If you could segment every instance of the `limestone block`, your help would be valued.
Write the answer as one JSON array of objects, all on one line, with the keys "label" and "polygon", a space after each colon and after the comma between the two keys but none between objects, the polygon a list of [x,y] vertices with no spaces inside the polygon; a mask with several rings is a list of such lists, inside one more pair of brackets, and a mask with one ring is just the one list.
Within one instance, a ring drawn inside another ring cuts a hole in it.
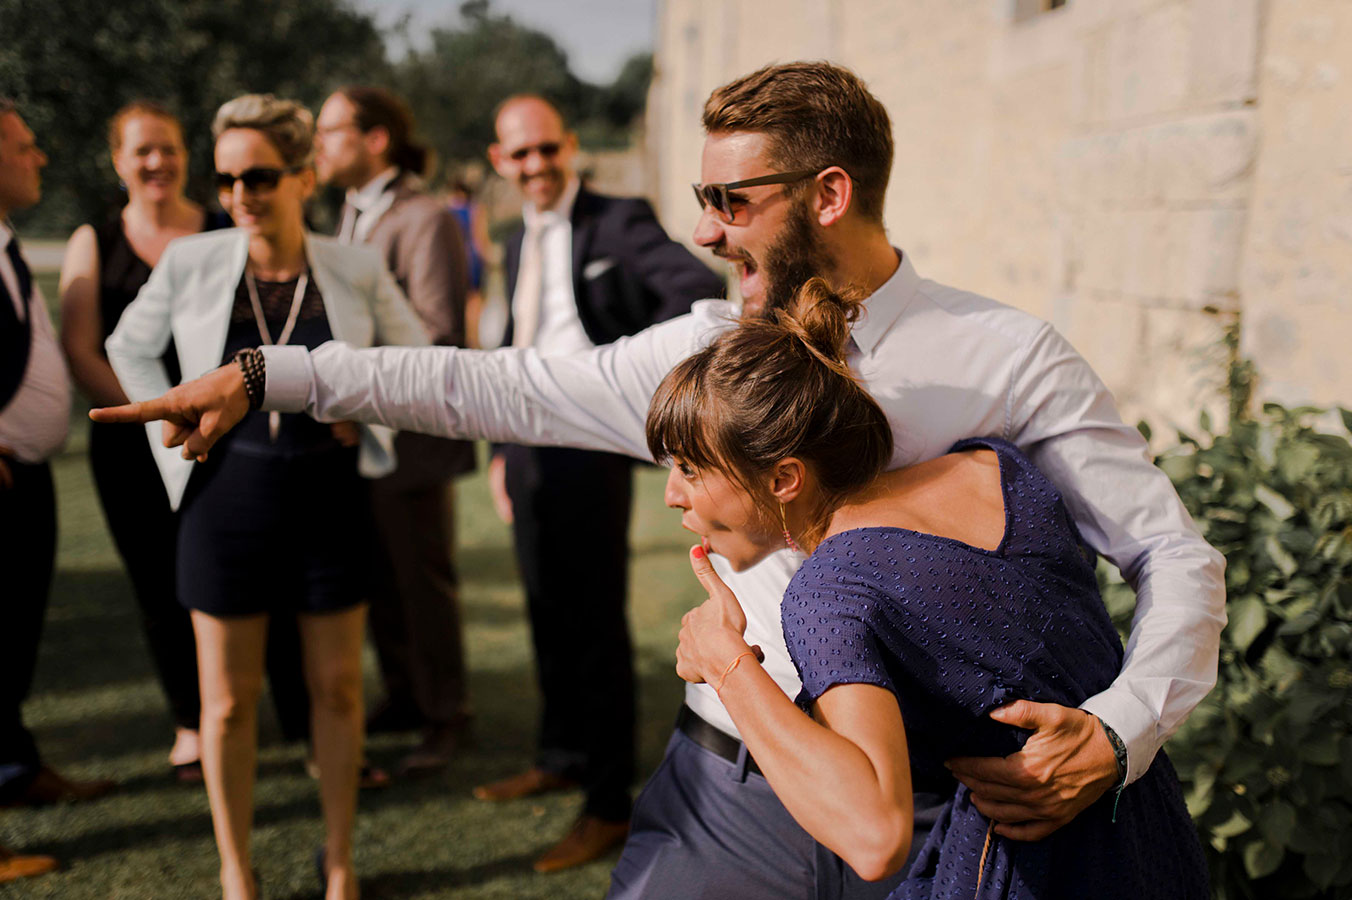
[{"label": "limestone block", "polygon": [[1236,308],[1239,294],[1240,264],[1247,210],[1240,206],[1193,210],[1175,210],[1167,213],[1165,250],[1162,256],[1163,272],[1161,296],[1172,304],[1195,309],[1210,306],[1226,309]]},{"label": "limestone block", "polygon": [[1247,198],[1252,180],[1252,171],[1259,144],[1256,111],[1246,110],[1201,115],[1140,129],[1140,138],[1145,150],[1145,196],[1153,201],[1171,204],[1202,201],[1237,201]]},{"label": "limestone block", "polygon": [[1303,404],[1352,406],[1352,355],[1348,351],[1348,336],[1352,334],[1352,309],[1347,304],[1325,303],[1271,308],[1247,316],[1242,334],[1242,351],[1256,362],[1260,379],[1259,392],[1261,397],[1293,405]]},{"label": "limestone block", "polygon": [[1109,31],[1104,97],[1105,106],[1099,118],[1114,120],[1132,119],[1176,111],[1183,106],[1188,91],[1191,39],[1188,9],[1173,3],[1137,17],[1116,23]]},{"label": "limestone block", "polygon": [[1114,237],[1121,242],[1121,292],[1129,298],[1159,300],[1165,297],[1166,274],[1170,266],[1170,256],[1174,251],[1174,241],[1177,223],[1171,219],[1175,214],[1162,210],[1129,210],[1122,214],[1122,231]]},{"label": "limestone block", "polygon": [[1191,105],[1243,102],[1256,96],[1261,0],[1193,0],[1189,5],[1191,39],[1189,89],[1189,101]]},{"label": "limestone block", "polygon": [[1146,194],[1147,176],[1147,146],[1140,133],[1116,131],[1068,140],[1063,156],[1074,168],[1065,175],[1063,200],[1068,204],[1080,202],[1105,206],[1139,205]]},{"label": "limestone block", "polygon": [[1124,247],[1122,238],[1125,228],[1126,214],[1120,211],[1092,212],[1075,222],[1079,236],[1078,244],[1081,254],[1078,279],[1079,286],[1084,290],[1114,294],[1121,292],[1124,263]]}]

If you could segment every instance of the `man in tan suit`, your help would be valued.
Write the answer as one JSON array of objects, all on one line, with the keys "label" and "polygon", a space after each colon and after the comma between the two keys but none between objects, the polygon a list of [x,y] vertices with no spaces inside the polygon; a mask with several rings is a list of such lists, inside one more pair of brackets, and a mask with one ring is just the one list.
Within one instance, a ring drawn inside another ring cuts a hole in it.
[{"label": "man in tan suit", "polygon": [[[401,774],[425,774],[446,766],[469,720],[457,578],[453,563],[453,478],[475,468],[473,443],[402,432],[397,439],[398,471],[372,485],[373,506],[385,553],[378,570],[370,611],[371,628],[380,661],[386,695],[367,720],[369,732],[422,729],[423,741],[399,766]],[[413,120],[404,102],[383,89],[350,85],[329,96],[316,119],[317,168],[320,179],[348,190],[338,234],[341,240],[378,246],[434,344],[456,346],[465,344],[465,303],[468,290],[468,258],[463,234],[452,211],[426,193],[419,180],[428,151],[412,141]]]}]

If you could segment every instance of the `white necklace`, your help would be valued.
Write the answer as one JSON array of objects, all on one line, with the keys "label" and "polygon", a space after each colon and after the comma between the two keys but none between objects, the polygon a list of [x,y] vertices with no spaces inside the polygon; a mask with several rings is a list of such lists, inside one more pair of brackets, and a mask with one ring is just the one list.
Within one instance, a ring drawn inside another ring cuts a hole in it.
[{"label": "white necklace", "polygon": [[[288,316],[283,328],[275,343],[278,347],[285,345],[293,332],[300,312],[308,285],[308,271],[303,271],[299,276]],[[254,276],[246,266],[245,281],[256,323],[263,345],[273,345],[273,341],[267,326]],[[276,443],[280,429],[280,412],[269,412],[269,435],[271,442]]]}]

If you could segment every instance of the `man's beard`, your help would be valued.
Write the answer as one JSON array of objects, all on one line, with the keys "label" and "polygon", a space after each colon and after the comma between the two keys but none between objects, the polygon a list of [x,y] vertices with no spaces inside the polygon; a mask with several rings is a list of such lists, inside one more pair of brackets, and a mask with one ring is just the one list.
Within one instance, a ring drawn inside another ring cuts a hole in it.
[{"label": "man's beard", "polygon": [[830,269],[829,257],[823,242],[815,231],[811,214],[806,201],[795,201],[788,212],[782,232],[766,250],[761,265],[766,283],[763,310],[787,309],[801,286],[812,277],[822,275]]}]

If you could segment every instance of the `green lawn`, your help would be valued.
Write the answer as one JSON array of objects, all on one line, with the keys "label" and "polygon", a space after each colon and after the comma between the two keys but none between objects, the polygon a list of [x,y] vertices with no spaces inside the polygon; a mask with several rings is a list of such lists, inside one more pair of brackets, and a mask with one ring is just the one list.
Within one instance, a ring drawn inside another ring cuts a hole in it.
[{"label": "green lawn", "polygon": [[[25,713],[47,761],[72,777],[115,777],[119,791],[96,803],[0,813],[0,843],[15,849],[58,855],[66,866],[60,873],[0,887],[4,898],[196,898],[217,896],[216,859],[204,789],[173,784],[165,757],[173,733],[150,666],[133,600],[104,525],[89,476],[82,411],[77,412],[67,450],[54,462],[60,510],[59,558],[36,681]],[[470,787],[529,766],[538,707],[523,603],[506,530],[493,513],[484,478],[478,474],[459,483],[459,551],[477,741],[439,778],[398,782],[388,790],[362,794],[356,834],[356,859],[366,898],[529,898],[600,897],[615,858],[549,877],[533,873],[529,862],[567,829],[581,806],[576,794],[491,806],[471,799]],[[682,692],[672,666],[680,614],[703,596],[686,563],[687,536],[660,500],[665,473],[645,466],[638,473],[630,613],[640,688],[639,772],[647,775],[659,760]],[[268,899],[319,897],[311,857],[322,836],[315,785],[302,772],[303,747],[282,744],[265,701],[257,799],[254,857]],[[391,766],[408,747],[411,739],[380,737],[369,744],[373,761]],[[374,657],[366,653],[368,699],[378,695]],[[56,294],[50,279],[43,279],[49,298]]]}]

